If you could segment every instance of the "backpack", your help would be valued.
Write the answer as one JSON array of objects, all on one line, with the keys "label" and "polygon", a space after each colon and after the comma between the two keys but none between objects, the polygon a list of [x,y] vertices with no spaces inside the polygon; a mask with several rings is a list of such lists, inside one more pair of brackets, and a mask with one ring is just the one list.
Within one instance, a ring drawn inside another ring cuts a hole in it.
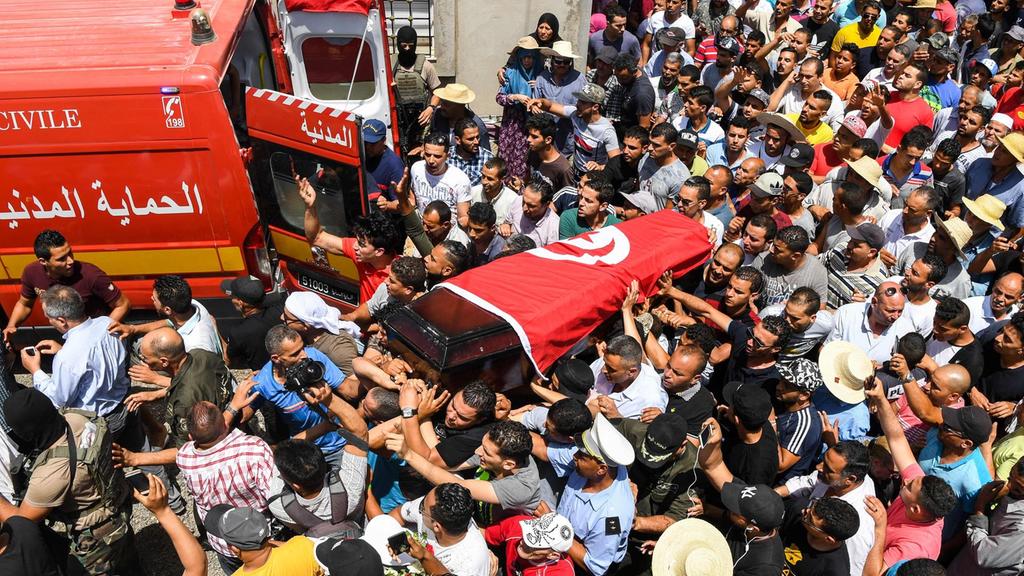
[{"label": "backpack", "polygon": [[398,62],[397,55],[392,55],[394,83],[398,104],[403,105],[413,105],[424,106],[430,94],[422,75],[425,59],[425,55],[417,55],[413,70],[409,71],[401,68]]},{"label": "backpack", "polygon": [[117,511],[124,502],[128,495],[127,487],[122,470],[114,467],[111,450],[112,440],[105,419],[88,410],[64,408],[60,411],[61,415],[75,414],[86,418],[96,432],[92,442],[84,452],[77,446],[70,424],[66,424],[67,428],[67,444],[50,448],[42,452],[36,460],[35,467],[40,467],[52,458],[61,458],[68,459],[70,464],[70,473],[68,486],[64,495],[70,494],[75,481],[79,464],[84,464],[101,497],[99,501],[91,506],[72,515],[63,514],[55,510],[53,518],[71,526],[81,517],[102,509]]},{"label": "backpack", "polygon": [[328,487],[330,496],[331,520],[322,519],[300,505],[293,490],[286,486],[282,492],[274,497],[279,499],[291,523],[297,525],[305,536],[313,538],[326,537],[335,537],[345,539],[353,539],[362,536],[363,531],[360,525],[348,518],[348,496],[337,470],[331,470],[327,477]]}]

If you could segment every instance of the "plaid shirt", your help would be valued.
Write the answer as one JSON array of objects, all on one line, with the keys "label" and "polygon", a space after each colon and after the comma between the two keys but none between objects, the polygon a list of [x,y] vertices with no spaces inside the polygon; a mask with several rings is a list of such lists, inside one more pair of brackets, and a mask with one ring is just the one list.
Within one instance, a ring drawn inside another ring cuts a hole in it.
[{"label": "plaid shirt", "polygon": [[[216,505],[225,503],[237,507],[249,507],[266,512],[271,480],[276,473],[272,452],[267,444],[261,439],[233,429],[225,438],[210,448],[200,449],[191,441],[180,448],[176,460],[203,520],[209,510]],[[230,557],[234,556],[222,539],[209,535],[209,543],[218,553]]]},{"label": "plaid shirt", "polygon": [[[611,75],[606,81],[603,87],[606,91],[605,99],[601,109],[602,115],[614,123],[620,120],[622,112],[622,108],[625,92],[615,76]],[[597,71],[596,68],[591,70],[587,73],[586,78],[588,83],[593,83]]]},{"label": "plaid shirt", "polygon": [[452,145],[449,150],[447,163],[463,171],[469,178],[472,186],[480,185],[482,176],[482,170],[484,163],[495,156],[490,151],[481,146],[476,157],[467,161],[458,154],[456,145]]}]

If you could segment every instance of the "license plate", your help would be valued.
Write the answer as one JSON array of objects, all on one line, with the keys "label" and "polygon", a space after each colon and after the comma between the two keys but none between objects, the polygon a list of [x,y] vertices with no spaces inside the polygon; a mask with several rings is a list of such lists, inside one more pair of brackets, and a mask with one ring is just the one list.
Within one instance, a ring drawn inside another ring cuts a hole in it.
[{"label": "license plate", "polygon": [[313,291],[354,306],[359,306],[358,293],[344,287],[336,285],[334,281],[329,280],[320,276],[304,272],[297,272],[296,274],[298,285],[306,289]]}]

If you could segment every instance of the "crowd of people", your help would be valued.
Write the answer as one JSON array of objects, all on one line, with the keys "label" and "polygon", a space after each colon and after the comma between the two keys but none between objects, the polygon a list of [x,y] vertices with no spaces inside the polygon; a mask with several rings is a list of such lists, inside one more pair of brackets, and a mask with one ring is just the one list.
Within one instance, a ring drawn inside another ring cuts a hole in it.
[{"label": "crowd of people", "polygon": [[[267,294],[260,280],[243,276],[221,285],[242,320],[218,322],[180,275],[159,276],[151,289],[156,322],[131,321],[131,303],[100,267],[75,259],[71,239],[52,229],[40,233],[3,335],[32,384],[0,383],[0,574],[145,574],[153,551],[137,548],[130,519],[136,502],[156,516],[188,576],[207,574],[207,549],[226,574],[370,576],[413,573],[431,576],[694,575],[1006,576],[1024,573],[1024,314],[1019,310],[1024,284],[1024,28],[1013,0],[699,0],[596,1],[587,47],[561,38],[558,18],[546,13],[496,67],[501,123],[490,128],[471,107],[477,95],[468,85],[441,82],[409,26],[396,31],[394,71],[403,158],[386,145],[387,124],[370,118],[362,126],[373,208],[345,238],[330,234],[320,220],[320,185],[298,177],[307,240],[317,249],[351,258],[359,275],[359,307],[343,314],[315,293]],[[663,210],[674,210],[704,227],[714,251],[703,265],[681,276],[669,270],[646,295],[635,281],[615,313],[522,394],[505,396],[503,383],[476,378],[440,387],[388,343],[387,318],[442,282],[488,262]],[[62,339],[14,344],[37,305]]]}]

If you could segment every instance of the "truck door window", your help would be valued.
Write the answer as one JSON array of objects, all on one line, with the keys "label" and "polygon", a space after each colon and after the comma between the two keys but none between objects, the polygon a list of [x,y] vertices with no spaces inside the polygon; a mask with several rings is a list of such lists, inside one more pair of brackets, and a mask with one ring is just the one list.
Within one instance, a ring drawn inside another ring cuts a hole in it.
[{"label": "truck door window", "polygon": [[[350,100],[358,101],[370,99],[376,92],[372,46],[355,37],[312,37],[303,41],[301,48],[308,86],[314,97],[320,100]],[[360,61],[356,69],[356,58]],[[351,97],[348,96],[351,84]]]},{"label": "truck door window", "polygon": [[307,178],[317,193],[317,211],[321,224],[328,233],[343,237],[349,236],[352,224],[361,213],[357,168],[332,162],[292,150],[272,152],[269,162],[269,174],[273,182],[274,199],[264,198],[261,204],[265,206],[269,200],[273,205],[267,207],[267,218],[271,224],[300,234],[304,233],[304,222],[305,206],[298,192],[296,177]]}]

